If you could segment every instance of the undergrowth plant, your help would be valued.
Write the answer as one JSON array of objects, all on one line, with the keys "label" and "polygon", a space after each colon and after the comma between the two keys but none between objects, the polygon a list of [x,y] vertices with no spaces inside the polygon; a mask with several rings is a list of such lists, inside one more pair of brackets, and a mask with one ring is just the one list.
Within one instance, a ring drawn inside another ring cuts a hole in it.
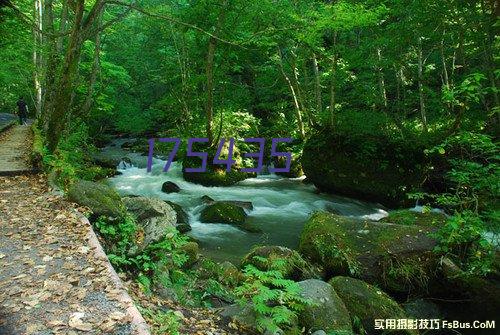
[{"label": "undergrowth plant", "polygon": [[151,280],[159,277],[159,274],[171,271],[179,270],[187,260],[187,256],[182,250],[182,246],[187,243],[187,237],[178,233],[175,228],[171,228],[163,239],[143,247],[142,244],[142,231],[131,216],[129,216],[120,222],[109,222],[103,217],[99,218],[94,224],[98,232],[104,239],[109,259],[113,265],[117,270],[127,272],[137,276],[139,283],[148,291],[151,284]]},{"label": "undergrowth plant", "polygon": [[293,327],[297,319],[297,313],[304,309],[308,305],[312,303],[309,300],[302,298],[300,286],[296,282],[283,278],[282,269],[287,265],[284,259],[269,260],[255,255],[254,259],[261,263],[268,263],[268,271],[262,271],[252,265],[247,265],[243,271],[245,279],[242,285],[238,286],[235,291],[239,305],[252,308],[256,316],[257,329],[262,332],[269,331],[273,333]]}]

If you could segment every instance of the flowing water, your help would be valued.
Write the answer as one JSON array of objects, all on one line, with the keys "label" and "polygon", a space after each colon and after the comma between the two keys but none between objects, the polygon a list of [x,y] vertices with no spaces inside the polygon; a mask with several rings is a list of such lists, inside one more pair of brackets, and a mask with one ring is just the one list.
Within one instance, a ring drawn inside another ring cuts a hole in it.
[{"label": "flowing water", "polygon": [[[347,198],[324,194],[318,194],[314,186],[303,183],[303,178],[293,179],[284,178],[274,175],[260,175],[256,178],[247,179],[231,187],[206,187],[185,181],[182,176],[181,163],[174,162],[166,174],[162,170],[166,161],[154,159],[152,172],[146,173],[146,158],[135,154],[127,154],[133,165],[121,163],[118,169],[122,174],[109,179],[122,195],[138,195],[158,198],[175,202],[182,206],[189,215],[192,230],[189,234],[200,242],[202,252],[219,261],[226,260],[236,262],[255,245],[281,245],[296,249],[304,223],[314,210],[326,210],[353,217],[378,219],[388,214],[379,206]],[[216,200],[229,200],[252,201],[254,209],[247,211],[247,222],[261,229],[263,233],[249,233],[227,224],[208,224],[200,222],[199,217],[204,204],[200,198],[205,194]],[[166,181],[172,181],[181,188],[181,192],[166,194],[161,191],[161,186]]]}]

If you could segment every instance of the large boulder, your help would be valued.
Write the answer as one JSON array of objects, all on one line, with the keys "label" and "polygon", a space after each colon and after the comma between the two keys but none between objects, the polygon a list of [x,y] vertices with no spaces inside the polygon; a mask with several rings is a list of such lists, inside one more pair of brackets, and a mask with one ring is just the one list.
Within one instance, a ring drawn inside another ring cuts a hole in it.
[{"label": "large boulder", "polygon": [[205,195],[201,197],[201,199],[205,204],[210,205],[217,203],[217,202],[226,203],[232,204],[243,208],[249,210],[253,210],[253,206],[252,202],[248,201],[228,200],[218,200],[220,201],[215,200],[209,196]]},{"label": "large boulder", "polygon": [[177,223],[177,215],[174,209],[170,205],[159,199],[143,197],[126,197],[122,199],[129,212],[136,218],[137,222],[142,229],[144,234],[141,246],[143,248],[152,243],[157,242],[164,238],[169,232],[170,228],[175,228]]},{"label": "large boulder", "polygon": [[177,222],[177,218],[175,210],[171,206],[165,202],[159,199],[139,196],[140,197],[124,197],[123,201],[128,211],[134,215],[138,220],[142,220],[147,219],[152,217],[167,216],[172,216],[175,218],[175,222]]},{"label": "large boulder", "polygon": [[327,332],[334,331],[352,331],[351,321],[349,313],[346,307],[331,285],[320,280],[314,279],[310,279],[297,283],[301,289],[301,297],[310,301],[312,303],[299,313],[299,324],[311,332],[319,330],[323,330]]},{"label": "large boulder", "polygon": [[424,148],[414,143],[408,143],[399,139],[395,140],[381,135],[343,136],[336,134],[330,130],[326,130],[310,137],[304,147],[301,163],[306,177],[322,191],[335,193],[375,202],[379,202],[389,207],[396,207],[409,204],[406,194],[410,191],[419,187],[425,179],[426,158],[424,154]]},{"label": "large boulder", "polygon": [[201,221],[207,223],[215,223],[238,224],[243,224],[247,216],[243,208],[233,204],[229,203],[218,202],[204,208],[201,213]]},{"label": "large boulder", "polygon": [[431,227],[442,227],[446,222],[447,218],[445,214],[437,212],[419,212],[405,209],[401,210],[390,211],[388,216],[381,219],[379,222],[389,222],[394,224],[409,225],[415,225]]},{"label": "large boulder", "polygon": [[241,261],[241,267],[243,268],[248,265],[252,265],[263,271],[274,270],[278,270],[282,273],[284,278],[296,280],[302,280],[316,277],[315,272],[311,265],[308,264],[297,251],[281,246],[260,246],[252,249]]},{"label": "large boulder", "polygon": [[358,277],[371,283],[375,283],[389,290],[397,292],[405,292],[419,289],[426,290],[428,283],[435,271],[437,260],[433,249],[436,244],[435,240],[429,237],[430,228],[412,225],[401,225],[357,220],[325,212],[316,212],[310,218],[305,225],[300,238],[299,251],[312,261],[322,265],[325,269],[328,276],[341,275],[349,275]]},{"label": "large boulder", "polygon": [[[368,334],[380,334],[384,331],[374,329],[375,319],[407,319],[404,310],[393,300],[385,293],[379,289],[360,280],[348,277],[338,276],[329,281],[335,291],[344,303],[353,321],[358,319]],[[417,334],[417,332],[409,330],[408,331],[398,330],[398,334]],[[385,329],[385,333],[391,331]]]},{"label": "large boulder", "polygon": [[126,215],[126,210],[121,198],[115,190],[105,184],[81,180],[79,180],[70,187],[67,194],[69,199],[70,200],[80,205],[88,207],[91,209],[93,218],[97,218],[101,216],[113,219],[123,219]]},{"label": "large boulder", "polygon": [[181,191],[180,187],[176,184],[175,183],[170,181],[167,181],[162,184],[162,189],[161,187],[162,192],[167,193],[177,193]]}]

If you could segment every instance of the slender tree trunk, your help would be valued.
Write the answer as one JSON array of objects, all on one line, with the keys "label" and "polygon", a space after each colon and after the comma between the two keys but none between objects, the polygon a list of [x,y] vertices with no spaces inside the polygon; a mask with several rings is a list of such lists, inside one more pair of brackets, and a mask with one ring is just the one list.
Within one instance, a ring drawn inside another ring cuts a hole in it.
[{"label": "slender tree trunk", "polygon": [[[94,103],[94,96],[95,88],[99,72],[100,72],[100,61],[101,41],[101,37],[99,33],[95,37],[94,55],[91,73],[90,76],[88,90],[86,98],[79,115],[87,115],[90,111]],[[97,20],[97,22],[100,22],[100,16]]]},{"label": "slender tree trunk", "polygon": [[419,97],[420,109],[421,119],[424,133],[428,131],[426,114],[424,97],[423,76],[423,63],[422,38],[418,36],[418,79]]},{"label": "slender tree trunk", "polygon": [[383,72],[383,69],[381,65],[382,60],[381,49],[377,47],[377,56],[379,64],[378,69],[377,67],[378,73],[378,77],[380,94],[383,106],[386,108],[387,106],[387,98],[385,80]]},{"label": "slender tree trunk", "polygon": [[316,108],[316,113],[321,113],[323,109],[322,104],[322,98],[321,81],[318,64],[317,57],[315,53],[313,53],[313,66],[315,85]]},{"label": "slender tree trunk", "polygon": [[[217,39],[211,36],[209,39],[206,63],[206,92],[207,96],[206,101],[206,116],[207,120],[206,127],[206,133],[209,140],[209,144],[211,145],[213,141],[213,106],[214,84],[214,64],[215,52],[217,43]],[[222,4],[221,10],[217,19],[214,35],[217,36],[220,32],[225,18],[225,14],[226,10],[227,0]]]},{"label": "slender tree trunk", "polygon": [[330,88],[330,123],[331,127],[334,127],[335,121],[336,94],[336,83],[337,61],[336,44],[337,40],[337,32],[334,33],[333,47],[332,68]]},{"label": "slender tree trunk", "polygon": [[40,117],[42,109],[42,81],[43,75],[42,71],[43,67],[42,50],[42,45],[43,39],[42,35],[43,27],[43,5],[42,0],[35,0],[34,15],[34,23],[35,25],[33,34],[34,38],[33,60],[34,66],[35,105],[36,114],[36,118]]},{"label": "slender tree trunk", "polygon": [[297,122],[301,138],[304,139],[305,137],[305,133],[304,126],[302,118],[302,113],[301,113],[299,101],[293,84],[289,77],[286,73],[283,62],[283,57],[281,49],[278,46],[279,61],[280,69],[284,78],[288,85],[291,92],[294,104],[296,115]]}]

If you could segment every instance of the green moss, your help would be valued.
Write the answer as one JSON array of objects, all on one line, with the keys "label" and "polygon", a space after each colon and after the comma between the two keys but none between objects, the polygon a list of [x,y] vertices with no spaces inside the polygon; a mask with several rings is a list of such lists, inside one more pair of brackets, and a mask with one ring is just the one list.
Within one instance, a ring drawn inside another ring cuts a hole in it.
[{"label": "green moss", "polygon": [[[378,333],[374,329],[375,319],[395,319],[406,318],[404,310],[393,300],[385,293],[379,289],[363,281],[353,278],[338,276],[329,281],[346,306],[354,323],[358,319],[361,323],[363,328],[370,334],[374,334]],[[418,333],[409,330],[403,334],[415,334]]]},{"label": "green moss", "polygon": [[384,222],[388,222],[396,224],[407,225],[417,225],[435,227],[440,227],[444,225],[447,219],[445,215],[441,213],[428,212],[424,213],[417,212],[409,210],[397,210],[389,212],[389,216],[384,218],[379,221]]},{"label": "green moss", "polygon": [[328,129],[323,132],[315,134],[305,143],[301,162],[303,169],[309,180],[315,184],[321,190],[381,203],[390,207],[397,207],[409,204],[406,194],[412,190],[418,188],[425,179],[425,158],[422,147],[415,144],[389,138],[382,135],[365,134],[362,136],[356,137],[337,134]]},{"label": "green moss", "polygon": [[313,268],[307,263],[297,251],[285,247],[277,246],[256,246],[241,260],[241,267],[244,268],[245,266],[250,264],[256,267],[262,271],[268,271],[272,268],[281,272],[285,279],[302,280],[315,277]]},{"label": "green moss", "polygon": [[182,265],[186,268],[190,268],[193,264],[197,262],[199,258],[199,245],[195,242],[188,242],[180,247],[181,251],[185,253],[187,257],[187,261]]},{"label": "green moss", "polygon": [[328,276],[337,275],[350,275],[365,279],[391,290],[402,292],[419,289],[426,290],[428,278],[433,275],[436,264],[436,256],[432,251],[436,242],[428,236],[429,231],[419,226],[411,226],[355,220],[325,212],[318,212],[313,214],[304,227],[299,244],[299,251],[310,260],[323,266]]},{"label": "green moss", "polygon": [[70,200],[84,206],[89,207],[92,211],[95,217],[103,216],[121,219],[124,219],[126,215],[126,209],[118,193],[113,189],[105,184],[81,180],[77,180],[69,189],[67,195]]},{"label": "green moss", "polygon": [[242,224],[245,222],[246,214],[243,208],[230,203],[218,202],[204,208],[201,213],[201,221],[207,223],[215,223],[238,224]]}]

